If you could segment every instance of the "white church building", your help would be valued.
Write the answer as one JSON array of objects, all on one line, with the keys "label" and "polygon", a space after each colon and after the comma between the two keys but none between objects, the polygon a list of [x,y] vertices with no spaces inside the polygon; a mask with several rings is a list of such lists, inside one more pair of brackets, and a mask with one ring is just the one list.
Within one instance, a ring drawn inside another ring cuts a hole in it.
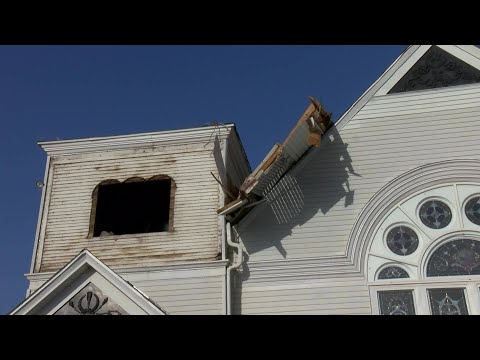
[{"label": "white church building", "polygon": [[480,48],[461,45],[414,45],[407,48],[334,125],[327,108],[313,99],[282,144],[276,144],[257,167],[251,170],[234,124],[129,135],[43,142],[39,143],[47,155],[44,184],[26,299],[9,313],[13,315],[32,314],[76,315],[179,314],[382,314],[386,315],[441,314],[480,314]]}]

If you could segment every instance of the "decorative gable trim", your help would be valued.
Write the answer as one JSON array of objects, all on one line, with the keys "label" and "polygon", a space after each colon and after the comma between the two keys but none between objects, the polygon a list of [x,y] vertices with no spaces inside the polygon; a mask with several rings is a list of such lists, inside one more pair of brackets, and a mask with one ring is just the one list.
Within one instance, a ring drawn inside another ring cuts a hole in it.
[{"label": "decorative gable trim", "polygon": [[480,71],[464,61],[448,52],[437,46],[432,45],[424,54],[407,72],[389,91],[388,94],[422,90],[476,83],[480,83]]},{"label": "decorative gable trim", "polygon": [[[430,48],[433,45],[410,45],[392,64],[359,98],[342,116],[335,124],[336,128],[340,130],[359,112],[372,97],[377,96],[387,95],[390,91]],[[436,45],[436,46],[476,69],[480,69],[480,49],[472,45]]]},{"label": "decorative gable trim", "polygon": [[57,293],[63,288],[67,287],[69,282],[85,273],[89,270],[98,273],[117,289],[148,314],[153,315],[165,315],[166,312],[135,287],[126,281],[100,261],[86,249],[84,250],[53,276],[30,296],[9,313],[12,315],[19,315],[34,314],[36,310],[41,308]]}]

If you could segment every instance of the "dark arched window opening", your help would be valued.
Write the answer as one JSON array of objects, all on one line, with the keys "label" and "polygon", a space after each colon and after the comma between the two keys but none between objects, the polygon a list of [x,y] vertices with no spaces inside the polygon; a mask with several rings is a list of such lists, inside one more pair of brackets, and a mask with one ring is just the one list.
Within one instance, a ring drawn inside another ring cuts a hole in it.
[{"label": "dark arched window opening", "polygon": [[117,180],[106,180],[97,185],[92,194],[92,209],[89,233],[89,237],[160,232],[173,231],[173,215],[174,195],[176,187],[174,182],[170,177],[163,175],[158,175],[147,180],[139,177],[131,178],[121,182]]}]

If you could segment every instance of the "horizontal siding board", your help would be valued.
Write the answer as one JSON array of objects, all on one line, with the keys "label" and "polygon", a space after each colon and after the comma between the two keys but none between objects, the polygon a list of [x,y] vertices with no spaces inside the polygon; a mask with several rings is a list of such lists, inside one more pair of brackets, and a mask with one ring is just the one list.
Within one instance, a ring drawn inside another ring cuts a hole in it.
[{"label": "horizontal siding board", "polygon": [[178,310],[175,311],[175,315],[218,315],[219,313],[217,309],[213,309],[215,310],[204,310],[196,312],[197,311],[182,311]]},{"label": "horizontal siding board", "polygon": [[168,298],[176,298],[180,295],[188,297],[188,299],[201,296],[201,298],[215,299],[221,291],[219,284],[221,283],[221,279],[215,279],[215,282],[206,282],[198,281],[194,283],[182,284],[175,284],[175,288],[167,288],[163,281],[156,281],[161,283],[166,288],[159,289],[159,284],[153,284],[150,286],[146,286],[141,284],[135,285],[150,296],[160,296]]},{"label": "horizontal siding board", "polygon": [[255,311],[243,311],[242,314],[247,315],[358,315],[371,315],[371,306],[358,307],[353,309],[349,307],[344,308],[338,307],[331,309],[326,309],[314,307],[309,306],[307,310],[299,306],[292,307],[285,307],[280,310],[274,310],[267,308]]},{"label": "horizontal siding board", "polygon": [[241,311],[242,314],[269,314],[306,313],[322,313],[326,312],[333,313],[363,313],[367,314],[371,312],[370,298],[366,283],[363,278],[331,278],[329,279],[322,279],[321,283],[312,282],[303,286],[299,286],[294,284],[281,286],[270,285],[270,283],[265,283],[265,286],[249,286],[243,283],[242,288],[234,288],[235,292],[235,302],[234,308],[236,312]]},{"label": "horizontal siding board", "polygon": [[405,103],[414,100],[443,98],[452,99],[458,96],[480,96],[480,84],[471,84],[466,86],[455,86],[439,88],[429,90],[413,92],[408,92],[375,96],[366,104],[380,103],[401,102]]},{"label": "horizontal siding board", "polygon": [[[159,279],[149,279],[148,274],[142,278],[142,274],[138,274],[134,277],[124,274],[121,276],[125,279],[135,284],[135,286],[140,287],[148,293],[156,291],[179,291],[186,290],[193,291],[211,287],[218,287],[218,281],[220,281],[221,276],[206,276],[201,270],[197,271],[198,274],[187,277],[183,277],[182,274],[178,275],[176,274],[183,272],[180,270],[178,271],[168,271],[171,276],[172,277]],[[162,288],[159,288],[159,284],[161,284]]]},{"label": "horizontal siding board", "polygon": [[[418,108],[411,109],[407,107],[402,110],[399,110],[395,112],[389,112],[387,116],[391,119],[397,116],[405,115],[421,117],[433,112],[446,111],[458,110],[462,110],[468,108],[474,108],[478,107],[478,101],[476,102],[472,102],[465,104],[445,104],[441,106],[433,107],[432,108],[419,106]],[[380,111],[376,112],[372,111],[366,112],[361,111],[357,116],[359,117],[354,120],[363,120],[366,118],[370,119],[375,118],[385,118],[385,111]]]},{"label": "horizontal siding board", "polygon": [[[371,127],[374,126],[376,131],[385,131],[389,133],[388,129],[402,129],[407,132],[414,132],[415,128],[430,127],[433,125],[437,128],[454,124],[457,122],[462,123],[476,116],[480,112],[480,108],[478,105],[477,107],[458,110],[442,111],[440,112],[436,111],[422,116],[422,122],[417,122],[414,127],[405,125],[411,125],[413,121],[417,120],[408,115],[398,116],[394,116],[386,111],[383,117],[371,118],[367,116],[358,118],[355,122],[340,130],[343,136],[347,135],[351,136],[360,132],[365,132],[369,135],[371,135]],[[451,121],[452,117],[455,117],[455,122]],[[397,120],[395,121],[389,121],[390,118]]]},{"label": "horizontal siding board", "polygon": [[[171,274],[171,278],[150,280],[148,279],[156,277],[155,273],[143,272],[132,274],[125,273],[121,276],[129,281],[153,300],[170,314],[220,314],[224,313],[222,296],[223,276],[206,276],[203,269],[189,270],[189,274],[195,277],[184,278],[182,274],[183,270],[170,270],[164,272]],[[176,274],[180,274],[181,277],[175,278]]]},{"label": "horizontal siding board", "polygon": [[[346,297],[323,298],[315,297],[308,299],[297,298],[290,300],[282,298],[280,306],[278,298],[275,305],[275,311],[280,311],[286,307],[291,308],[299,308],[310,307],[325,310],[335,309],[339,308],[366,307],[370,307],[370,301],[369,297],[361,297],[350,296]],[[242,309],[246,311],[253,309],[260,312],[271,311],[272,307],[269,302],[266,300],[254,303],[249,301],[244,304],[242,300]]]},{"label": "horizontal siding board", "polygon": [[377,105],[373,104],[364,107],[360,112],[363,115],[385,113],[387,110],[390,115],[396,115],[405,112],[417,112],[422,113],[426,112],[439,111],[443,109],[447,109],[453,106],[464,109],[478,106],[478,99],[475,97],[468,97],[470,98],[457,99],[452,105],[452,99],[436,99],[436,101],[429,100],[427,99],[423,101],[410,101],[407,107],[403,102]]},{"label": "horizontal siding board", "polygon": [[[247,292],[240,297],[247,303],[268,302],[276,302],[281,296],[282,302],[289,301],[319,299],[339,299],[339,302],[346,298],[358,297],[358,294],[366,293],[365,285],[362,287],[347,287],[343,288],[337,287],[330,289],[319,291],[315,293],[305,291],[302,293],[300,289],[290,290],[284,290],[283,293],[275,291],[268,292],[262,291],[253,293]],[[365,300],[365,296],[360,296],[361,299]]]},{"label": "horizontal siding board", "polygon": [[[438,105],[447,102],[457,101],[459,103],[470,102],[476,99],[480,96],[480,89],[477,90],[479,91],[471,92],[447,93],[439,95],[432,100],[432,96],[427,96],[419,97],[417,93],[408,98],[409,106],[428,105],[434,104]],[[373,108],[390,109],[395,109],[404,105],[407,98],[389,98],[375,97],[367,104],[365,106],[362,110],[368,110]]]}]

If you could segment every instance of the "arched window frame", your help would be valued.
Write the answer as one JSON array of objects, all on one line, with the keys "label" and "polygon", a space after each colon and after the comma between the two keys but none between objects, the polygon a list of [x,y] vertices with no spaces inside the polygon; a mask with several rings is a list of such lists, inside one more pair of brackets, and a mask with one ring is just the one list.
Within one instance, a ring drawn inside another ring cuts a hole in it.
[{"label": "arched window frame", "polygon": [[[446,276],[426,277],[426,270],[428,262],[435,251],[445,244],[462,238],[480,241],[480,226],[469,222],[465,213],[465,204],[475,196],[480,196],[480,184],[442,183],[434,186],[419,193],[412,194],[401,202],[406,203],[409,199],[418,197],[420,193],[426,193],[425,197],[416,204],[414,216],[407,214],[410,221],[398,221],[390,222],[386,221],[397,207],[396,205],[389,213],[384,216],[384,220],[379,223],[377,232],[383,233],[371,242],[381,241],[385,249],[385,258],[383,263],[367,260],[367,275],[373,313],[380,314],[379,296],[384,292],[391,291],[411,291],[416,314],[426,315],[433,313],[430,304],[429,290],[459,288],[464,289],[464,293],[468,314],[480,315],[480,275]],[[402,257],[389,254],[386,239],[388,232],[397,225],[407,226],[415,230],[419,238],[419,246],[413,260],[406,256]],[[452,220],[444,229],[438,229],[439,237],[432,236],[437,230],[427,229],[426,225],[422,223],[419,217],[419,209],[427,200],[438,199],[446,203],[452,211]],[[378,279],[379,273],[388,266],[396,266],[401,268],[409,274],[410,278]],[[445,198],[437,194],[431,195],[432,190],[449,186],[453,187],[455,195],[454,199]],[[477,188],[470,194],[460,196],[456,186],[458,186],[466,185]],[[431,233],[427,237],[425,233]],[[373,249],[371,244],[369,249]]]}]

